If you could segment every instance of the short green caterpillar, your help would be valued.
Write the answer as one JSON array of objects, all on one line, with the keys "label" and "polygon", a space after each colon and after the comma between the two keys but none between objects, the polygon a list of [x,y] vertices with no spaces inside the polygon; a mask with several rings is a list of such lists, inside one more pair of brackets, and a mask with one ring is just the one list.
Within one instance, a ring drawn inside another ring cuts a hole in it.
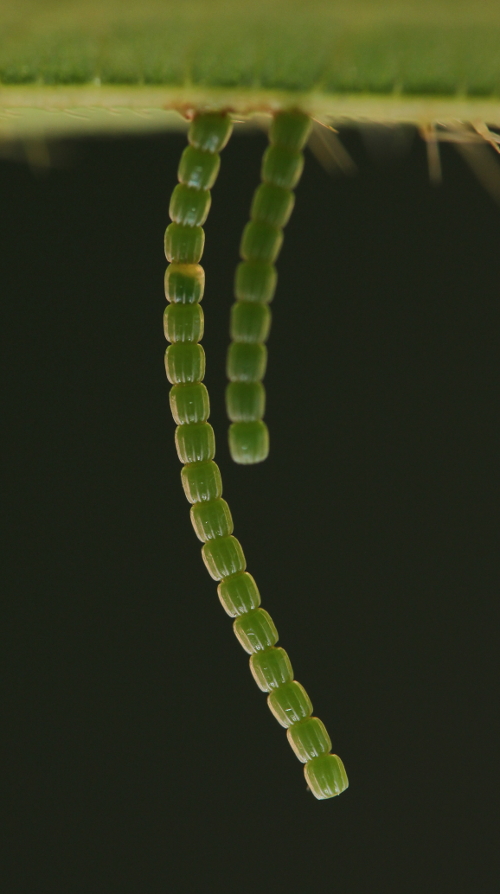
[{"label": "short green caterpillar", "polygon": [[[229,506],[223,498],[220,469],[215,462],[215,435],[209,422],[210,406],[208,391],[203,383],[206,356],[200,342],[203,335],[204,317],[200,304],[204,289],[204,270],[199,264],[204,248],[204,224],[210,208],[210,192],[220,168],[219,154],[231,136],[232,124],[229,115],[222,113],[195,114],[188,133],[188,146],[183,152],[178,171],[179,184],[174,188],[169,211],[172,222],[165,232],[165,253],[169,264],[165,277],[165,295],[169,303],[164,316],[164,334],[170,343],[165,355],[166,374],[172,386],[169,397],[172,414],[177,426],[175,436],[177,452],[182,465],[181,477],[196,535],[203,542],[202,557],[211,576],[219,582],[218,595],[224,609],[234,620],[234,633],[250,657],[250,669],[260,689],[268,693],[268,706],[280,724],[287,729],[287,738],[298,759],[303,762],[306,781],[314,796],[319,800],[335,797],[347,788],[348,780],[342,760],[331,752],[332,743],[323,723],[312,715],[313,707],[306,690],[295,680],[290,660],[285,650],[277,645],[278,633],[270,615],[261,606],[261,597],[254,579],[247,571],[242,546],[233,535],[233,522]],[[261,380],[265,367],[265,341],[271,321],[267,303],[272,297],[276,280],[273,264],[282,240],[281,228],[289,217],[293,203],[289,190],[298,181],[303,163],[300,151],[311,127],[308,117],[299,112],[281,112],[274,117],[270,144],[263,161],[264,187],[258,187],[252,207],[252,220],[244,231],[242,242],[243,261],[236,274],[236,303],[232,311],[231,333],[233,338],[228,360],[229,384],[227,399],[230,419],[234,420],[229,439],[234,457],[243,461],[263,459],[267,451],[267,433],[262,419],[264,398]]]},{"label": "short green caterpillar", "polygon": [[294,204],[293,188],[297,185],[303,170],[304,161],[302,150],[311,132],[311,120],[307,115],[297,113],[275,115],[269,133],[270,144],[263,157],[261,174],[262,182],[255,192],[251,206],[250,221],[244,229],[240,249],[242,261],[237,268],[235,283],[236,302],[232,310],[231,325],[232,340],[227,357],[227,376],[230,381],[226,393],[227,414],[232,423],[229,429],[229,445],[231,456],[236,463],[249,464],[263,461],[269,453],[269,437],[267,427],[262,420],[265,406],[265,392],[262,383],[267,361],[267,351],[264,344],[270,329],[270,314],[264,309],[273,297],[277,281],[276,269],[274,265],[283,241],[282,229],[290,219]]}]

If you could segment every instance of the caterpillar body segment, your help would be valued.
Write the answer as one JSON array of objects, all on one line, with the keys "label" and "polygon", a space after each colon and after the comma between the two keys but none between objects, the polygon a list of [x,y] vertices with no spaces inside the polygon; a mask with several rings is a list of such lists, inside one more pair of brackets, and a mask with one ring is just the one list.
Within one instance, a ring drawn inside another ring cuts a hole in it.
[{"label": "caterpillar body segment", "polygon": [[267,339],[269,334],[271,322],[271,312],[267,305],[260,303],[253,303],[242,300],[235,303],[232,308],[231,313],[230,333],[233,341],[240,344],[263,344]]},{"label": "caterpillar body segment", "polygon": [[205,235],[201,226],[190,226],[173,222],[167,228],[164,241],[165,253],[167,260],[184,264],[197,264],[201,258],[204,250]]},{"label": "caterpillar body segment", "polygon": [[179,342],[170,345],[165,354],[165,364],[167,377],[171,384],[199,383],[204,377],[205,371],[205,354],[201,345],[190,342]]},{"label": "caterpillar body segment", "polygon": [[203,543],[217,538],[223,538],[229,536],[233,533],[234,527],[231,513],[227,502],[221,498],[205,502],[198,502],[193,504],[190,511],[191,520],[196,534]]},{"label": "caterpillar body segment", "polygon": [[168,302],[183,304],[196,304],[202,300],[204,292],[205,280],[205,274],[203,268],[198,264],[177,263],[173,262],[167,267],[164,280],[165,292],[165,296]]},{"label": "caterpillar body segment", "polygon": [[230,382],[246,382],[257,383],[261,381],[264,376],[267,363],[267,349],[265,345],[259,343],[237,342],[233,342],[230,346],[227,358],[227,375]]},{"label": "caterpillar body segment", "polygon": [[342,793],[349,785],[344,765],[340,758],[334,754],[324,754],[308,761],[304,766],[304,774],[310,789],[314,795],[319,800],[327,799]]},{"label": "caterpillar body segment", "polygon": [[228,415],[232,422],[254,422],[260,420],[264,414],[265,406],[265,389],[261,382],[234,381],[229,383],[226,389],[226,399]]},{"label": "caterpillar body segment", "polygon": [[260,594],[254,579],[247,571],[242,573],[228,578],[221,581],[218,587],[218,592],[219,598],[224,609],[229,616],[233,618],[251,611],[260,606],[261,600]]},{"label": "caterpillar body segment", "polygon": [[233,627],[234,632],[238,640],[247,653],[252,654],[259,651],[263,651],[275,645],[278,640],[278,633],[273,621],[267,611],[259,607],[259,608],[239,616],[234,622]]},{"label": "caterpillar body segment", "polygon": [[202,549],[202,558],[209,573],[215,581],[219,581],[238,573],[246,570],[246,561],[241,544],[234,536],[230,535],[210,540],[205,543]]},{"label": "caterpillar body segment", "polygon": [[305,763],[309,760],[331,751],[332,745],[331,740],[323,723],[319,718],[312,716],[299,723],[294,724],[288,728],[287,733],[288,741],[299,760]]},{"label": "caterpillar body segment", "polygon": [[253,421],[242,421],[232,424],[229,429],[229,442],[231,454],[234,460],[242,464],[249,464],[255,462],[254,456],[264,455],[267,456],[269,449],[269,433],[266,424],[261,420]]},{"label": "caterpillar body segment", "polygon": [[201,189],[181,183],[175,187],[170,201],[169,214],[173,222],[187,226],[202,226],[205,222],[209,212],[211,203],[211,195],[209,189]]},{"label": "caterpillar body segment", "polygon": [[182,155],[178,170],[178,176],[179,182],[185,186],[193,188],[200,191],[209,191],[213,186],[219,173],[220,165],[220,158],[217,152],[208,151],[189,145],[184,151]]},{"label": "caterpillar body segment", "polygon": [[222,495],[222,481],[218,465],[212,461],[195,461],[184,466],[181,472],[181,477],[182,483],[187,500],[192,504],[204,502],[209,502],[220,499]]},{"label": "caterpillar body segment", "polygon": [[215,453],[215,436],[212,426],[207,422],[203,422],[186,425],[180,425],[176,428],[175,437],[175,441],[178,457],[181,462],[187,464],[196,464],[213,460]]},{"label": "caterpillar body segment", "polygon": [[[205,323],[200,303],[204,290],[204,269],[199,265],[204,245],[203,223],[210,208],[210,191],[220,167],[219,153],[231,135],[231,122],[228,115],[212,113],[195,116],[188,132],[189,145],[182,155],[178,174],[180,183],[174,190],[170,206],[171,223],[165,233],[165,253],[170,263],[165,275],[165,293],[168,303],[164,316],[164,333],[170,344],[165,353],[166,374],[172,385],[169,397],[172,414],[176,423],[175,444],[182,465],[181,478],[195,532],[202,544],[202,558],[211,577],[218,581],[218,595],[225,612],[234,619],[233,627],[236,637],[249,656],[250,668],[258,687],[268,694],[268,705],[276,718],[286,729],[290,744],[304,767],[309,788],[318,800],[335,796],[349,785],[341,760],[328,752],[332,744],[321,721],[311,716],[313,707],[304,688],[293,678],[292,664],[285,650],[277,646],[279,632],[267,611],[261,607],[261,597],[253,576],[246,571],[246,560],[241,544],[233,534],[234,525],[229,506],[222,496],[222,479],[215,457],[215,435],[209,421],[210,401],[204,382],[205,355],[200,343]],[[263,173],[281,171],[279,183],[276,172],[258,188],[252,207],[254,216],[241,242],[244,259],[236,275],[237,301],[231,313],[231,344],[227,365],[228,376],[227,403],[233,424],[230,430],[231,453],[240,462],[254,462],[268,454],[268,432],[264,422],[265,392],[262,383],[268,354],[264,343],[269,332],[271,316],[268,306],[277,281],[273,263],[282,241],[281,228],[289,217],[294,203],[289,184],[295,184],[301,170],[300,149],[308,134],[309,121],[305,115],[277,115],[271,127],[271,149],[278,146],[280,153],[268,152],[263,163]]]},{"label": "caterpillar body segment", "polygon": [[204,422],[208,419],[210,412],[210,408],[208,392],[205,386],[200,382],[177,384],[171,389],[169,396],[170,406],[175,422],[179,425]]},{"label": "caterpillar body segment", "polygon": [[164,313],[164,333],[167,340],[173,343],[193,342],[198,343],[203,336],[204,330],[204,317],[202,307],[198,304],[177,304],[175,305],[168,305]]},{"label": "caterpillar body segment", "polygon": [[236,269],[235,282],[235,296],[237,301],[253,303],[268,303],[272,301],[277,283],[277,272],[272,263],[256,259],[241,262]]},{"label": "caterpillar body segment", "polygon": [[[269,451],[269,434],[263,419],[265,407],[265,391],[258,395],[255,386],[264,378],[267,355],[246,352],[240,347],[247,343],[262,347],[269,334],[270,315],[261,310],[260,326],[257,313],[249,309],[251,305],[261,308],[273,299],[277,280],[275,263],[283,242],[283,228],[287,223],[293,210],[295,199],[293,191],[302,174],[304,159],[302,151],[311,130],[311,122],[308,116],[300,112],[281,112],[274,117],[269,132],[270,143],[264,154],[261,170],[262,182],[254,193],[250,213],[250,221],[244,228],[240,248],[241,263],[237,268],[235,282],[236,303],[233,307],[231,318],[231,344],[228,351],[227,372],[230,383],[226,392],[226,408],[231,424],[229,428],[229,447],[233,461],[242,464],[253,464],[265,460]],[[233,386],[237,383],[250,382],[255,387],[246,389]],[[249,357],[253,357],[253,365],[249,374]],[[250,392],[255,400],[250,402]],[[244,402],[245,412],[240,411]]]},{"label": "caterpillar body segment", "polygon": [[271,647],[261,651],[253,653],[250,658],[250,669],[257,684],[262,691],[267,692],[293,680],[293,669],[289,658],[285,650],[279,647]]}]

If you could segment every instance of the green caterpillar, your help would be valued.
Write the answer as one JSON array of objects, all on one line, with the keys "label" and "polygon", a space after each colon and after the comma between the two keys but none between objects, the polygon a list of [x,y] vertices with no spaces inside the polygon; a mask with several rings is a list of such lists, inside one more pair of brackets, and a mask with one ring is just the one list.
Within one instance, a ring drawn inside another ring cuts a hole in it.
[{"label": "green caterpillar", "polygon": [[237,268],[235,283],[236,303],[232,309],[231,326],[231,342],[227,358],[227,375],[230,381],[226,393],[227,414],[232,423],[229,429],[229,447],[233,461],[244,464],[256,463],[266,459],[269,449],[269,438],[267,426],[262,420],[265,406],[265,392],[262,383],[267,361],[267,350],[264,344],[270,329],[270,314],[263,309],[273,298],[277,280],[274,264],[283,242],[282,229],[288,221],[293,210],[294,198],[292,190],[297,184],[302,173],[304,159],[301,151],[310,133],[312,120],[306,115],[296,113],[275,115],[269,131],[270,145],[264,154],[261,173],[263,183],[255,191],[251,207],[250,221],[244,229],[240,249],[242,261]]},{"label": "green caterpillar", "polygon": [[[195,115],[188,133],[189,146],[183,152],[178,171],[179,184],[175,187],[170,204],[171,223],[165,232],[165,253],[169,264],[165,277],[165,294],[169,303],[164,316],[164,333],[170,343],[165,355],[166,374],[172,386],[169,397],[172,414],[177,426],[175,436],[177,452],[182,465],[181,478],[195,532],[202,543],[202,557],[211,576],[219,582],[218,595],[224,610],[234,619],[233,630],[243,648],[250,654],[250,669],[260,689],[268,693],[268,706],[280,724],[286,728],[288,740],[297,757],[303,762],[306,781],[315,797],[322,800],[340,794],[349,785],[341,758],[330,753],[332,742],[321,720],[312,716],[313,706],[304,688],[294,678],[291,662],[285,650],[276,646],[278,633],[270,615],[261,606],[261,597],[254,579],[246,570],[246,561],[241,544],[233,535],[233,522],[229,506],[223,498],[220,469],[215,462],[215,435],[208,421],[210,410],[209,394],[204,384],[205,354],[200,342],[203,335],[204,317],[200,304],[204,289],[204,270],[199,264],[204,248],[203,225],[210,209],[210,192],[220,168],[219,154],[229,139],[233,127],[229,115],[218,113]],[[303,162],[300,149],[307,137],[310,124],[305,114],[281,113],[274,118],[270,144],[263,161],[264,184],[257,190],[252,207],[252,218],[242,237],[242,262],[236,275],[236,302],[232,312],[231,333],[234,341],[229,350],[228,371],[232,380],[228,388],[228,410],[233,423],[230,434],[233,456],[263,460],[268,438],[262,420],[264,399],[261,379],[265,366],[265,341],[271,320],[267,303],[272,297],[276,280],[273,263],[282,241],[281,228],[290,214],[293,203],[289,189],[299,180]]]}]

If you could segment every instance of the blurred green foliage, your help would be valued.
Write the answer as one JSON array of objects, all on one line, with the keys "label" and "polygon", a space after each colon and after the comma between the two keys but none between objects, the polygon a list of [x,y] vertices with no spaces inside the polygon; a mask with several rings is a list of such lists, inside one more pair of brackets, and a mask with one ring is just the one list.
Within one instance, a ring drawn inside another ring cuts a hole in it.
[{"label": "blurred green foliage", "polygon": [[76,84],[191,85],[231,88],[274,89],[292,91],[395,93],[406,95],[439,95],[500,96],[500,3],[496,0],[360,0],[152,0],[24,0],[10,5],[3,0],[0,16],[0,84]]}]

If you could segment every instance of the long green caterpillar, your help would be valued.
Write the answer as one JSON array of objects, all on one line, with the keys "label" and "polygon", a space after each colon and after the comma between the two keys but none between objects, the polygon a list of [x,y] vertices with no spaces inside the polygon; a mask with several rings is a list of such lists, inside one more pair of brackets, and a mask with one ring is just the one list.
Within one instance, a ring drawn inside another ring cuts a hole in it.
[{"label": "long green caterpillar", "polygon": [[[280,724],[287,729],[288,742],[304,766],[305,778],[316,799],[330,798],[341,793],[349,785],[341,758],[331,752],[332,743],[323,723],[312,715],[313,706],[304,688],[295,680],[290,660],[284,649],[277,647],[278,633],[270,615],[261,606],[261,597],[254,579],[246,570],[246,561],[241,544],[233,535],[234,526],[229,506],[222,497],[222,482],[219,468],[215,462],[215,434],[209,422],[210,405],[208,392],[204,384],[205,354],[200,342],[203,334],[204,318],[200,304],[204,290],[204,270],[199,264],[204,250],[204,232],[202,228],[210,208],[210,190],[216,179],[220,164],[219,154],[229,139],[232,128],[230,117],[222,112],[196,115],[188,131],[189,146],[184,150],[178,169],[179,184],[174,188],[169,211],[172,222],[165,232],[165,253],[169,264],[165,277],[165,295],[169,303],[164,316],[164,333],[170,344],[165,355],[166,374],[172,386],[169,397],[172,414],[177,425],[175,439],[178,456],[183,465],[181,476],[184,492],[191,505],[191,520],[196,534],[203,543],[202,558],[212,578],[219,582],[218,593],[223,609],[234,619],[233,628],[237,638],[250,657],[250,669],[259,687],[268,694],[269,708]],[[277,228],[259,220],[255,226],[251,223],[243,235],[244,254],[250,255],[239,268],[237,282],[272,282],[275,278],[272,259],[282,236]],[[255,298],[264,294],[253,285],[250,291],[236,290],[243,310],[233,310],[233,330],[246,336],[235,344],[262,344],[263,339],[249,341],[250,334],[268,330],[269,317],[265,302]],[[296,149],[298,133],[303,141],[307,135],[310,121],[302,114],[282,113],[275,118],[274,133],[295,135],[294,149],[284,159],[289,165],[291,155],[295,172],[301,170],[301,161]],[[230,408],[246,401],[236,389],[234,398],[229,390]],[[256,243],[264,246],[262,258],[246,247]],[[284,168],[281,147],[279,153],[269,152],[271,162],[277,155],[280,169]],[[275,216],[278,205],[273,194],[270,206]],[[239,380],[229,385],[260,385]],[[287,208],[291,203],[290,197],[285,196]]]}]

